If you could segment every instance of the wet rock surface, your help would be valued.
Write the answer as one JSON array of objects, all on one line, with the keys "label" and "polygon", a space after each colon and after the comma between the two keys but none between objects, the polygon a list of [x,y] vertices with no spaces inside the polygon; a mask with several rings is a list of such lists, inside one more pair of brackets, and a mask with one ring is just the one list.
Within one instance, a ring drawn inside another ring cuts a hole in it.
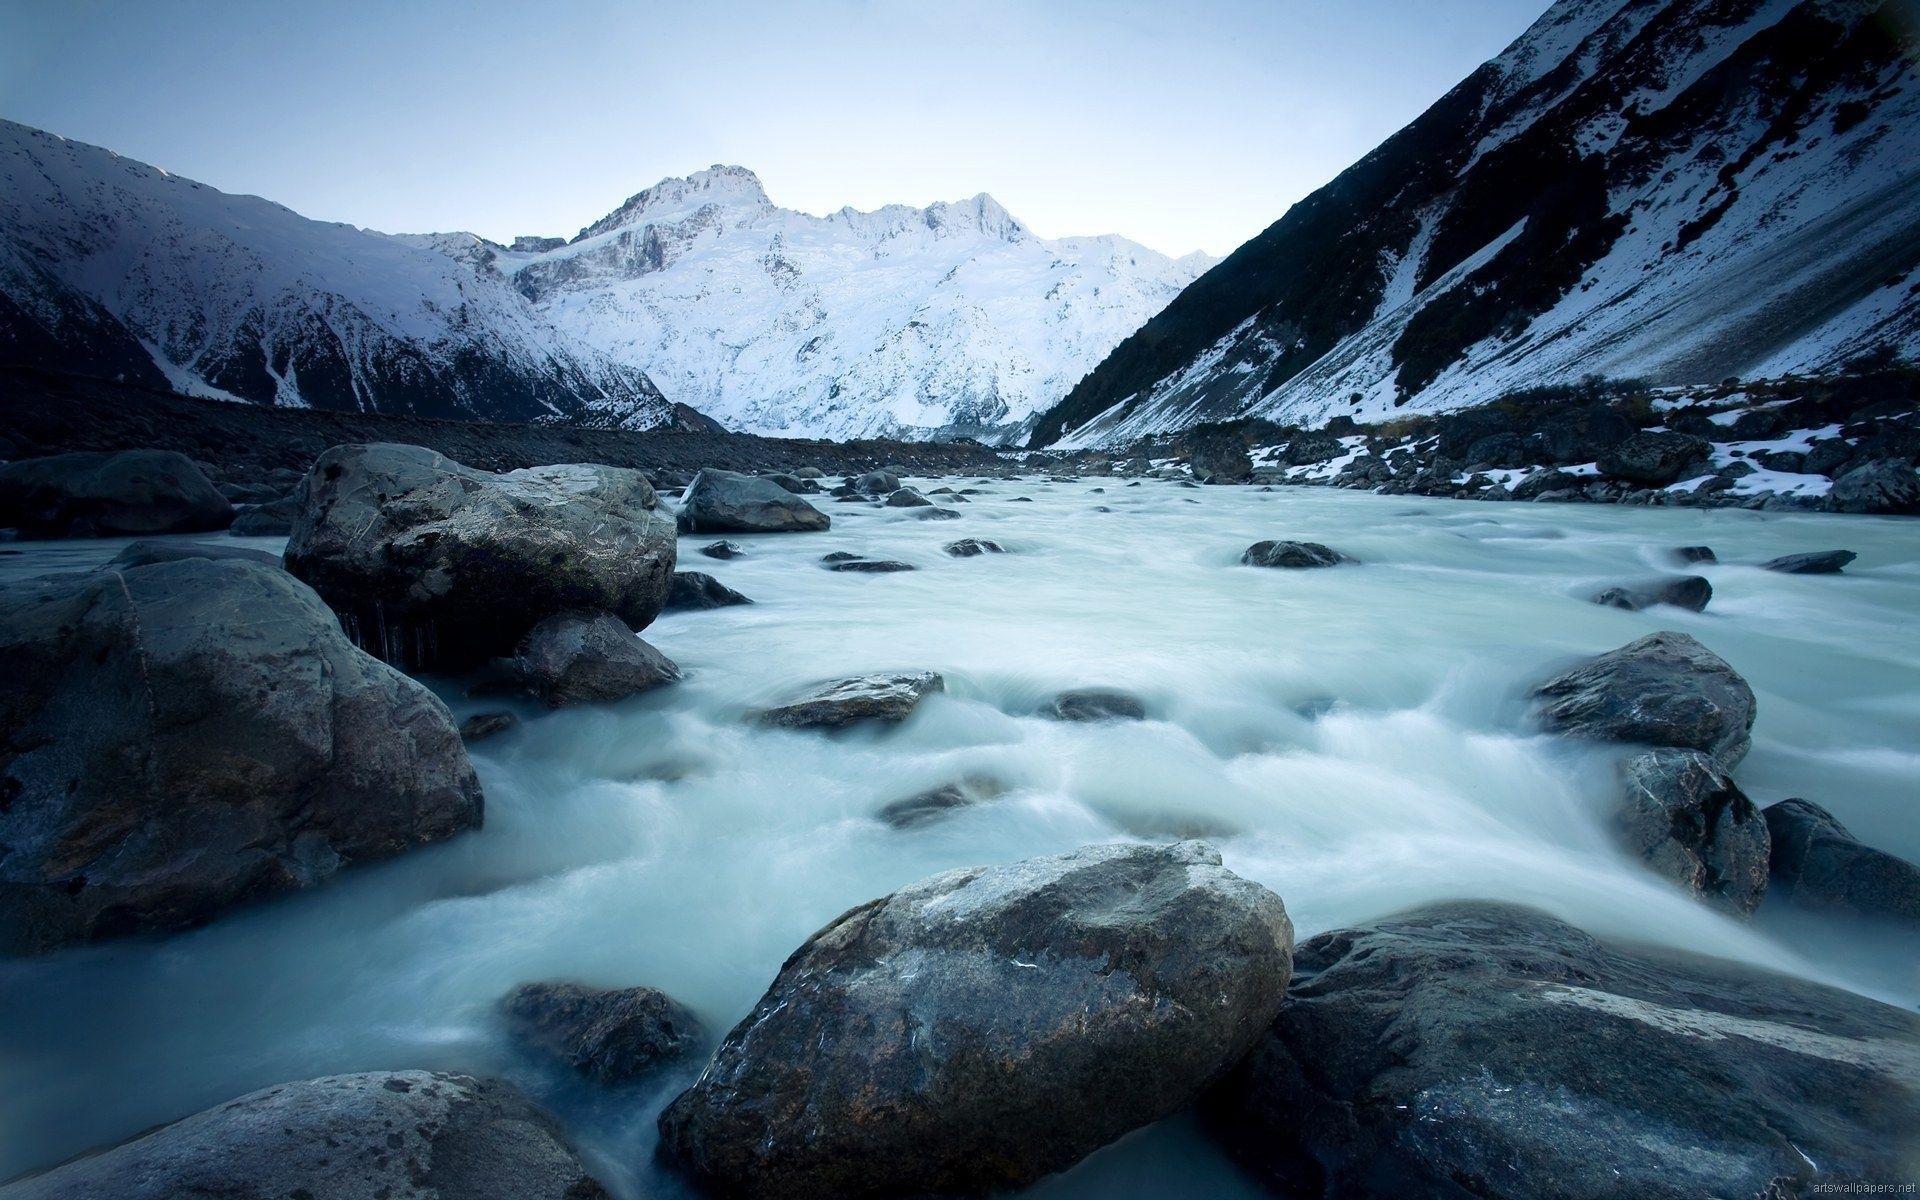
[{"label": "wet rock surface", "polygon": [[1855,552],[1844,550],[1825,551],[1791,554],[1773,559],[1761,564],[1763,569],[1790,574],[1836,574],[1858,557]]},{"label": "wet rock surface", "polygon": [[642,1078],[660,1066],[693,1052],[706,1036],[695,1014],[654,988],[597,989],[570,982],[541,982],[522,985],[502,1000],[503,1011],[521,1042],[537,1053],[601,1084],[619,1084]]},{"label": "wet rock surface", "polygon": [[533,694],[553,707],[618,701],[679,680],[682,672],[666,656],[634,634],[618,617],[606,612],[574,611],[555,615],[540,622],[521,639],[513,661],[514,674]]},{"label": "wet rock surface", "polygon": [[1319,543],[1292,541],[1261,541],[1249,547],[1242,557],[1242,564],[1261,567],[1301,569],[1306,568],[1325,568],[1356,561],[1348,556]]},{"label": "wet rock surface", "polygon": [[1107,688],[1086,688],[1062,692],[1043,708],[1043,715],[1059,721],[1082,723],[1144,720],[1147,714],[1145,705],[1138,697],[1123,691]]},{"label": "wet rock surface", "polygon": [[1610,587],[1593,596],[1593,603],[1633,611],[1639,611],[1663,604],[1698,612],[1704,611],[1712,596],[1712,585],[1702,576],[1682,576],[1673,578],[1650,580]]},{"label": "wet rock surface", "polygon": [[1705,751],[1730,770],[1747,752],[1757,704],[1750,686],[1732,667],[1688,634],[1662,630],[1599,656],[1542,684],[1534,694],[1544,701],[1539,720],[1548,731],[1601,741],[1632,742]]},{"label": "wet rock surface", "polygon": [[1771,851],[1769,905],[1775,897],[1811,908],[1826,909],[1920,926],[1920,866],[1860,842],[1829,811],[1806,799],[1790,798],[1767,807],[1761,812],[1770,833]]},{"label": "wet rock surface", "polygon": [[807,501],[771,480],[708,467],[695,476],[686,491],[679,517],[680,529],[692,533],[819,531],[830,527],[830,519]]},{"label": "wet rock surface", "polygon": [[665,607],[665,611],[696,611],[752,603],[751,599],[722,583],[712,575],[700,572],[678,571],[673,575]]},{"label": "wet rock surface", "polygon": [[1697,750],[1657,750],[1634,756],[1623,767],[1624,802],[1616,821],[1624,844],[1652,869],[1697,896],[1745,915],[1758,906],[1768,885],[1769,829],[1760,812],[1711,757]]},{"label": "wet rock surface", "polygon": [[776,705],[760,711],[756,717],[761,723],[784,728],[836,728],[867,721],[895,723],[905,720],[926,697],[944,690],[944,679],[936,673],[923,671],[862,675],[815,685]]}]

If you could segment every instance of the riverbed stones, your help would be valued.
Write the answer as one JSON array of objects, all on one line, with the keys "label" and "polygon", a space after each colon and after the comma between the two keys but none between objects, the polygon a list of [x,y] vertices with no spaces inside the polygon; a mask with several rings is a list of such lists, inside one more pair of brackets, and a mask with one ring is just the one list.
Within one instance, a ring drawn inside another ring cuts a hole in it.
[{"label": "riverbed stones", "polygon": [[50,576],[0,588],[0,775],[0,950],[33,953],[84,940],[194,926],[239,903],[318,885],[351,863],[388,857],[480,825],[482,795],[449,711],[430,691],[350,645],[320,597],[282,570],[246,561],[193,559],[129,568]]},{"label": "riverbed stones", "polygon": [[696,475],[686,491],[679,517],[680,528],[687,533],[768,532],[803,532],[829,529],[830,518],[807,501],[769,479],[706,467]]},{"label": "riverbed stones", "polygon": [[1164,846],[1108,845],[1001,866],[950,871],[859,906],[833,921],[790,957],[760,1003],[726,1038],[701,1078],[660,1117],[663,1154],[715,1194],[759,1200],[793,1197],[899,1197],[982,1193],[1020,1187],[1186,1105],[1262,1037],[1285,995],[1293,933],[1279,896],[1224,869],[1213,847],[1186,841]]},{"label": "riverbed stones", "polygon": [[1650,580],[1610,587],[1593,596],[1593,603],[1631,611],[1639,611],[1663,604],[1698,612],[1703,611],[1713,596],[1711,583],[1703,577],[1690,575]]},{"label": "riverbed stones", "polygon": [[176,451],[130,450],[113,453],[78,452],[0,463],[0,527],[14,528],[30,536],[61,537],[130,536],[211,531],[226,528],[233,518],[233,507],[192,460]]},{"label": "riverbed stones", "polygon": [[528,630],[550,615],[576,609],[611,611],[634,630],[646,628],[664,605],[677,555],[673,522],[658,510],[654,490],[641,472],[590,464],[537,467],[496,475],[466,467],[420,446],[377,444],[333,447],[319,458],[307,479],[308,499],[286,549],[286,567],[314,587],[340,615],[350,637],[387,661],[410,667],[461,670],[509,653]]},{"label": "riverbed stones", "polygon": [[183,1197],[220,1197],[232,1200],[400,1200],[602,1200],[607,1194],[587,1172],[555,1123],[515,1088],[499,1081],[422,1070],[339,1075],[279,1084],[246,1095],[0,1188],[2,1200],[178,1200]]},{"label": "riverbed stones", "polygon": [[866,473],[851,480],[849,484],[856,492],[871,496],[880,496],[889,495],[899,490],[901,486],[898,476],[890,471],[881,469]]},{"label": "riverbed stones", "polygon": [[1829,494],[1832,510],[1843,513],[1905,515],[1920,513],[1920,475],[1907,460],[1890,458],[1872,461],[1849,469],[1835,480]]},{"label": "riverbed stones", "polygon": [[576,610],[555,615],[540,622],[521,639],[512,662],[515,675],[529,691],[553,707],[614,702],[680,680],[681,670],[661,652],[638,637],[625,623],[611,613]]},{"label": "riverbed stones", "polygon": [[1207,1121],[1232,1154],[1279,1194],[1344,1197],[1471,1196],[1494,1200],[1696,1200],[1704,1196],[1761,1200],[1817,1195],[1822,1185],[1905,1179],[1912,1175],[1920,1126],[1920,1018],[1864,997],[1726,961],[1606,943],[1544,913],[1511,904],[1440,903],[1363,926],[1323,933],[1297,949],[1294,986],[1269,1035],[1206,1103]]},{"label": "riverbed stones", "polygon": [[906,719],[926,697],[944,690],[944,677],[930,671],[865,674],[816,684],[756,714],[760,723],[783,728],[838,728],[869,721],[897,723]]},{"label": "riverbed stones", "polygon": [[885,507],[902,508],[930,507],[934,502],[912,488],[902,487],[889,494],[885,501]]},{"label": "riverbed stones", "polygon": [[1690,635],[1662,630],[1599,656],[1540,685],[1534,694],[1545,702],[1538,717],[1547,731],[1600,741],[1627,742],[1701,750],[1730,770],[1747,752],[1757,704],[1750,686],[1731,666]]},{"label": "riverbed stones", "polygon": [[1770,806],[1761,812],[1771,835],[1771,894],[1811,908],[1824,908],[1920,926],[1920,866],[1860,842],[1826,809],[1806,799],[1790,798]]},{"label": "riverbed stones", "polygon": [[553,981],[521,985],[501,1002],[507,1019],[522,1043],[541,1056],[561,1064],[597,1083],[612,1085],[633,1081],[696,1049],[706,1036],[697,1016],[663,992],[653,988],[595,989],[571,982]]},{"label": "riverbed stones", "polygon": [[1623,766],[1624,801],[1616,822],[1622,841],[1652,869],[1697,897],[1745,915],[1757,908],[1768,885],[1769,828],[1759,811],[1711,757],[1697,750],[1661,749],[1636,755]]},{"label": "riverbed stones", "polygon": [[1144,720],[1147,714],[1144,703],[1132,694],[1114,688],[1084,688],[1065,691],[1053,698],[1042,710],[1043,715],[1055,720],[1076,723],[1089,723]]},{"label": "riverbed stones", "polygon": [[1254,543],[1242,555],[1243,564],[1260,567],[1298,569],[1324,568],[1357,561],[1343,553],[1314,542],[1279,540],[1268,540]]},{"label": "riverbed stones", "polygon": [[1760,565],[1763,569],[1790,574],[1837,574],[1857,558],[1857,553],[1847,550],[1832,550],[1791,554],[1772,559]]},{"label": "riverbed stones", "polygon": [[1004,553],[1004,549],[996,542],[987,539],[973,538],[965,538],[946,544],[944,549],[947,554],[956,557],[973,557],[985,554],[995,554]]},{"label": "riverbed stones", "polygon": [[722,583],[712,575],[700,572],[675,571],[665,606],[666,611],[697,611],[729,606],[752,603],[751,599]]},{"label": "riverbed stones", "polygon": [[743,556],[746,552],[744,547],[732,540],[718,540],[700,548],[700,553],[705,556],[717,559],[728,560]]}]

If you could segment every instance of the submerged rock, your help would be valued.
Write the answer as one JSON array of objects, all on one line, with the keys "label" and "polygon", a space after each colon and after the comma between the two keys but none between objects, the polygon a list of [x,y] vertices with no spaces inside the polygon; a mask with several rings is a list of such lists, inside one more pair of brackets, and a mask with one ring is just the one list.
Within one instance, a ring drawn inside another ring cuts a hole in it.
[{"label": "submerged rock", "polygon": [[1857,558],[1857,553],[1846,550],[1821,551],[1786,555],[1761,564],[1763,569],[1792,574],[1830,574],[1841,573],[1842,569]]},{"label": "submerged rock", "polygon": [[673,576],[665,607],[669,611],[695,611],[751,603],[751,599],[723,584],[711,575],[699,572],[677,571]]},{"label": "submerged rock", "polygon": [[702,1077],[661,1116],[662,1152],[704,1187],[720,1195],[743,1197],[900,1197],[980,1193],[1022,1186],[1184,1106],[1261,1037],[1286,992],[1292,933],[1279,897],[1225,870],[1212,847],[1190,842],[1166,846],[1102,846],[1008,865],[947,872],[855,908],[830,924],[793,954],[756,1008],[729,1034]]},{"label": "submerged rock", "polygon": [[1768,885],[1769,829],[1761,814],[1712,758],[1697,750],[1664,749],[1636,755],[1624,766],[1625,802],[1617,820],[1624,843],[1658,873],[1697,896],[1747,915],[1757,907]]},{"label": "submerged rock", "polygon": [[725,560],[741,557],[746,553],[744,548],[737,543],[730,540],[718,540],[700,548],[700,553],[708,557]]},{"label": "submerged rock", "polygon": [[923,520],[937,520],[941,521],[959,519],[961,515],[954,509],[936,506],[913,508],[909,514],[916,519]]},{"label": "submerged rock", "polygon": [[707,467],[696,475],[686,491],[679,518],[680,529],[692,533],[816,531],[830,528],[830,518],[803,499],[771,480]]},{"label": "submerged rock", "polygon": [[1638,612],[1662,603],[1698,612],[1704,610],[1712,597],[1712,585],[1702,576],[1681,576],[1626,585],[1617,585],[1606,589],[1593,597],[1593,603]]},{"label": "submerged rock", "polygon": [[870,720],[891,723],[903,722],[927,696],[944,690],[944,680],[938,673],[924,671],[856,676],[814,685],[791,698],[756,714],[762,723],[784,728],[835,728]]},{"label": "submerged rock", "polygon": [[657,649],[640,639],[618,617],[606,612],[573,611],[550,616],[525,634],[517,648],[513,664],[516,677],[535,695],[553,707],[614,702],[681,679],[680,669]]},{"label": "submerged rock", "polygon": [[1065,691],[1057,696],[1042,710],[1044,715],[1056,720],[1081,723],[1120,720],[1142,720],[1147,716],[1144,702],[1131,694],[1115,689],[1090,688]]},{"label": "submerged rock", "polygon": [[51,576],[0,587],[0,770],[0,950],[32,953],[79,941],[198,925],[234,904],[317,885],[349,863],[387,857],[480,825],[483,804],[475,775],[447,708],[430,691],[351,646],[319,596],[283,571],[251,562],[192,559],[117,570]]},{"label": "submerged rock", "polygon": [[971,557],[986,554],[995,554],[1004,553],[1004,549],[997,543],[987,539],[965,538],[948,544],[943,548],[947,554],[956,557]]},{"label": "submerged rock", "polygon": [[1276,568],[1323,568],[1357,561],[1320,543],[1270,540],[1256,543],[1243,553],[1242,562],[1247,565]]},{"label": "submerged rock", "polygon": [[982,776],[974,776],[961,781],[936,787],[887,804],[880,809],[877,815],[883,822],[897,829],[912,828],[936,819],[960,808],[970,807],[1001,795],[1006,789],[998,780]]},{"label": "submerged rock", "polygon": [[1806,906],[1832,908],[1866,916],[1920,924],[1920,866],[1860,842],[1828,811],[1810,801],[1793,797],[1770,806],[1761,812],[1771,836],[1771,893]]},{"label": "submerged rock", "polygon": [[1765,1200],[1817,1194],[1821,1184],[1910,1178],[1920,1126],[1920,1022],[1913,1014],[1849,993],[1725,961],[1607,944],[1545,914],[1513,905],[1466,902],[1433,905],[1361,927],[1324,933],[1298,948],[1293,988],[1269,1035],[1206,1104],[1208,1122],[1234,1156],[1280,1194],[1337,1197],[1480,1197],[1493,1200],[1696,1200],[1704,1196]]},{"label": "submerged rock", "polygon": [[469,743],[481,741],[511,730],[519,724],[519,718],[514,713],[506,711],[490,711],[472,715],[460,723],[459,732],[463,741]]},{"label": "submerged rock", "polygon": [[155,1129],[121,1144],[0,1187],[0,1200],[179,1200],[186,1197],[219,1197],[234,1200],[371,1200],[381,1197],[456,1200],[600,1200],[608,1194],[586,1171],[554,1121],[508,1083],[421,1070],[339,1075],[274,1085]]},{"label": "submerged rock", "polygon": [[586,608],[612,612],[633,629],[645,628],[665,602],[677,554],[673,523],[657,511],[654,490],[638,471],[587,464],[538,467],[495,475],[469,468],[420,447],[380,444],[334,447],[321,456],[307,479],[308,500],[286,549],[287,569],[309,583],[339,612],[350,636],[382,658],[402,665],[459,670],[508,653],[533,625],[559,612]]},{"label": "submerged rock", "polygon": [[918,569],[911,564],[894,560],[860,558],[856,556],[840,557],[830,557],[822,560],[828,569],[837,572],[860,573],[894,573]]},{"label": "submerged rock", "polygon": [[1675,560],[1682,564],[1705,563],[1717,563],[1717,556],[1711,547],[1701,545],[1676,547],[1671,552]]},{"label": "submerged rock", "polygon": [[233,507],[191,459],[174,451],[132,450],[114,453],[79,452],[0,463],[0,524],[33,536],[62,537],[126,536],[213,531],[225,528],[233,519]]},{"label": "submerged rock", "polygon": [[1662,631],[1642,638],[1600,656],[1539,686],[1534,694],[1546,701],[1539,718],[1548,731],[1602,741],[1632,742],[1705,751],[1730,770],[1747,752],[1757,704],[1750,686],[1731,666],[1684,632]]},{"label": "submerged rock", "polygon": [[692,1052],[706,1036],[697,1016],[657,989],[640,987],[612,990],[595,989],[568,982],[543,982],[523,985],[504,998],[503,1008],[518,1037],[532,1049],[601,1084],[618,1084],[640,1078],[657,1067]]},{"label": "submerged rock", "polygon": [[1880,459],[1850,468],[1835,480],[1829,494],[1833,510],[1844,513],[1905,515],[1920,513],[1920,475],[1909,462],[1903,459]]}]

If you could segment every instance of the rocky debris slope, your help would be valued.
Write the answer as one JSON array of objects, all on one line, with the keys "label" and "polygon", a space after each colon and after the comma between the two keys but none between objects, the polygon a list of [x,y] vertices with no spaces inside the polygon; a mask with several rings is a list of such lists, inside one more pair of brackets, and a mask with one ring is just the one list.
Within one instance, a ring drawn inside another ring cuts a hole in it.
[{"label": "rocky debris slope", "polygon": [[250,562],[199,558],[36,579],[0,587],[0,671],[10,682],[0,693],[0,846],[0,947],[37,952],[76,941],[195,925],[238,903],[321,884],[346,864],[390,856],[480,825],[481,792],[448,710],[431,692],[350,645],[320,597],[281,570]]}]

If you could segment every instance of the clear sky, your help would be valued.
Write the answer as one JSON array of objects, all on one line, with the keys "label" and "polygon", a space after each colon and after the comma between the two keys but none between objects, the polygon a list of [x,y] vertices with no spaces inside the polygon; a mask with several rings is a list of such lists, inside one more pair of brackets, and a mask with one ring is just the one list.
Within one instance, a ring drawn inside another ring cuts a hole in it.
[{"label": "clear sky", "polygon": [[398,232],[468,229],[499,240],[523,233],[569,236],[643,186],[723,161],[753,168],[776,203],[810,212],[962,198],[986,190],[1043,236],[1120,232],[1163,251],[1226,253],[1402,125],[1529,25],[1547,0],[739,0],[557,0],[525,6],[450,0],[0,0],[0,116],[106,147],[230,191],[260,194],[310,216]]}]

